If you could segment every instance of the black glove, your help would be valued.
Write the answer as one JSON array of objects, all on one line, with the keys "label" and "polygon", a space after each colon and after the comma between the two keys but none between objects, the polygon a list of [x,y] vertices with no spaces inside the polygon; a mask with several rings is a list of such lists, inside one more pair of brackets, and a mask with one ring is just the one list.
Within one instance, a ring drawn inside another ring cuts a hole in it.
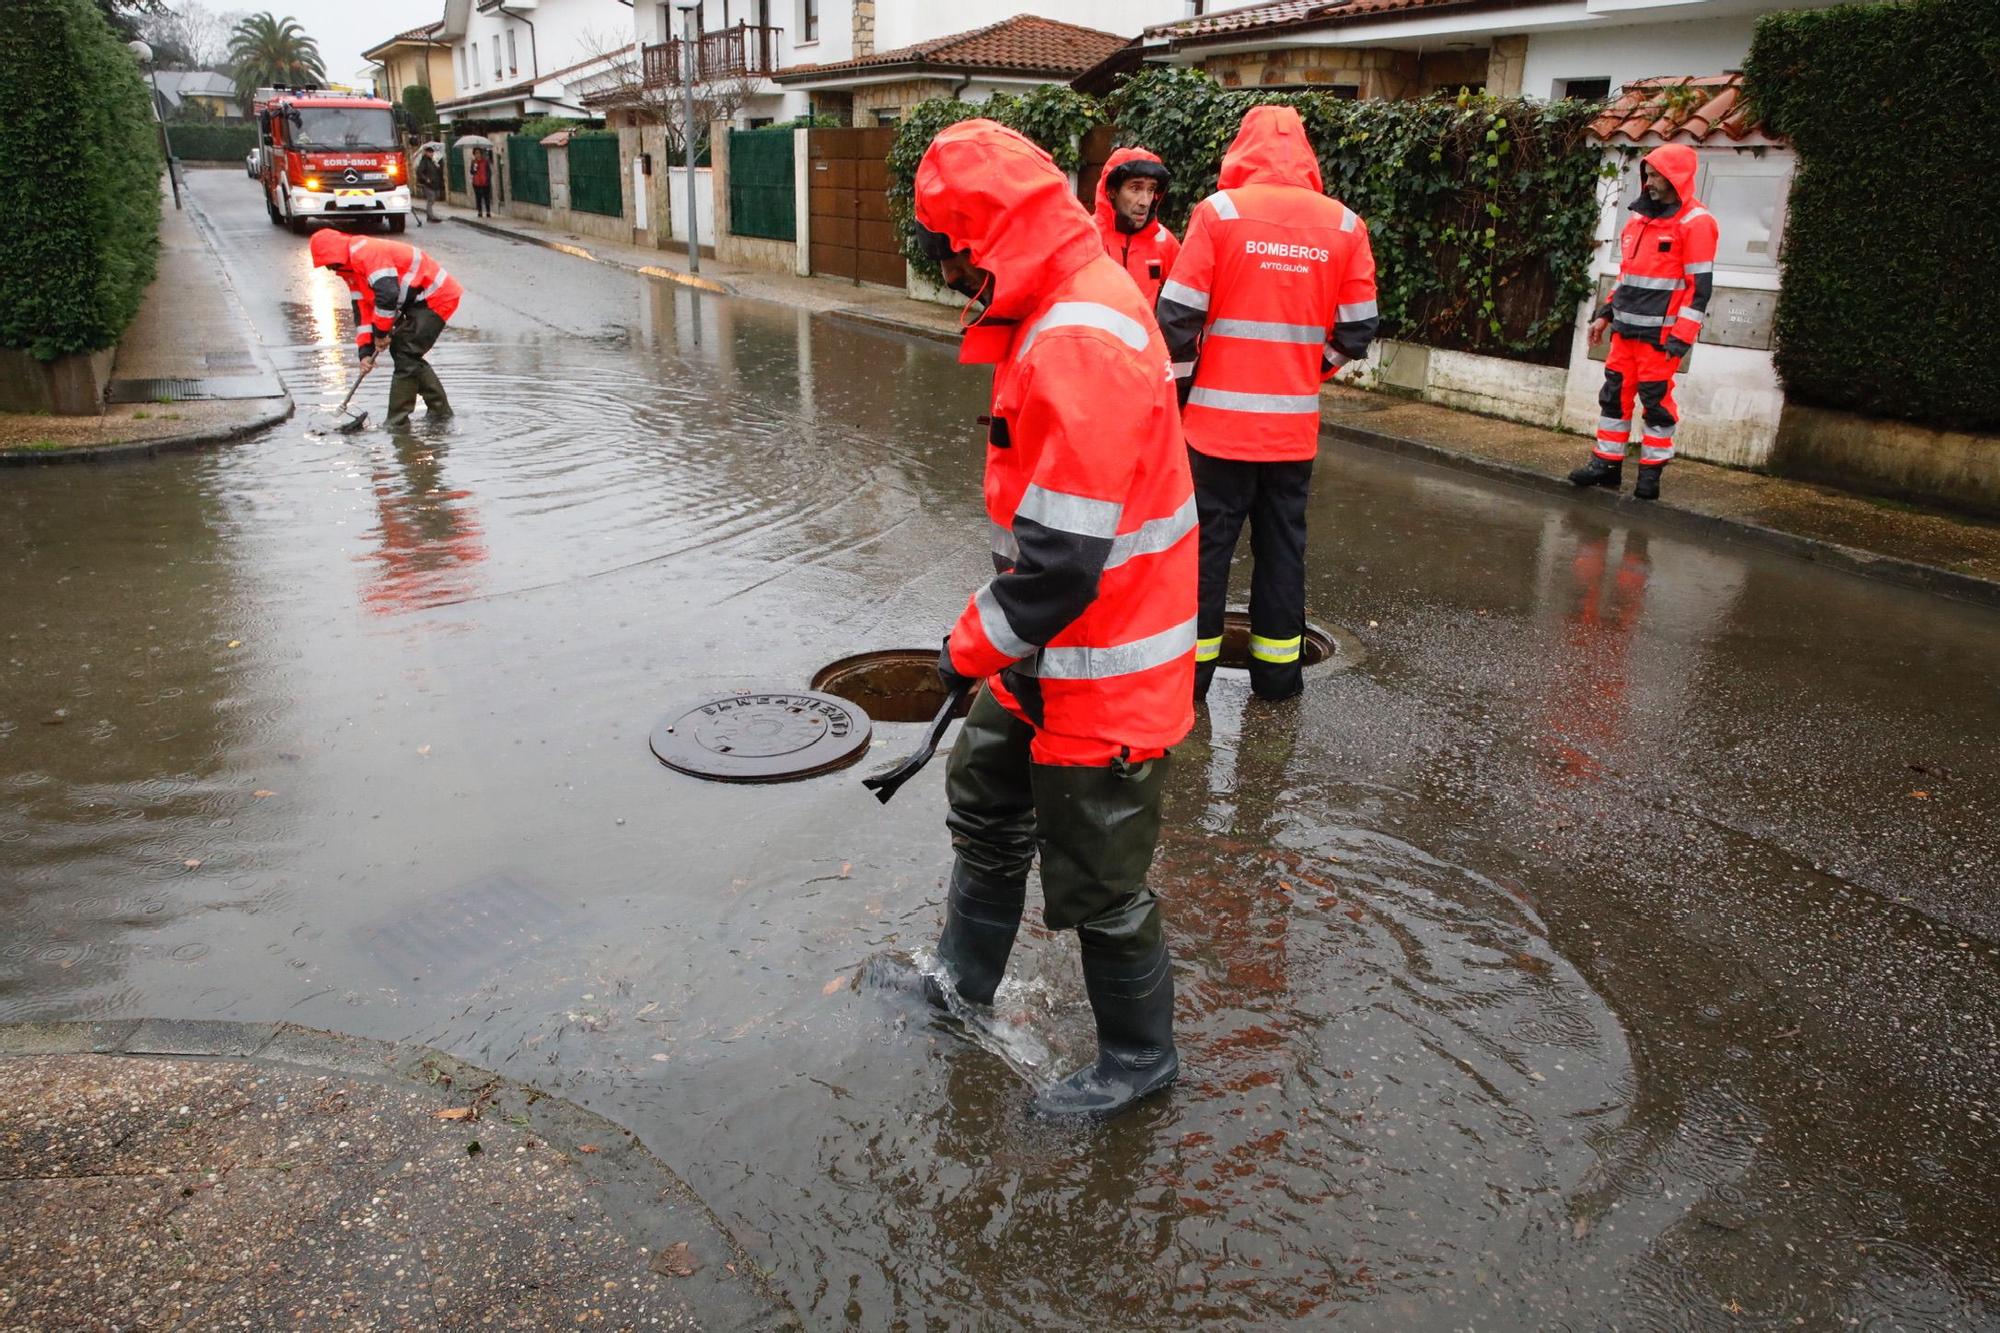
[{"label": "black glove", "polygon": [[956,670],[951,657],[949,634],[943,642],[937,665],[938,672],[948,693],[963,689],[968,691],[976,682],[975,678],[966,676]]},{"label": "black glove", "polygon": [[359,361],[366,362],[371,359],[375,354],[375,349],[374,345],[371,341],[369,344],[359,345]]},{"label": "black glove", "polygon": [[1690,344],[1678,338],[1669,337],[1664,344],[1664,349],[1669,355],[1678,360],[1686,355],[1690,349]]}]

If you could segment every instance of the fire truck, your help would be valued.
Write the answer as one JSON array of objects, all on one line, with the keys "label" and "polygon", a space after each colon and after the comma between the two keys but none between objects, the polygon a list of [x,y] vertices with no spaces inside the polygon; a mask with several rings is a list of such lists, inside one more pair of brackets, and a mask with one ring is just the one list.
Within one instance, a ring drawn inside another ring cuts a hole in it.
[{"label": "fire truck", "polygon": [[321,88],[259,88],[253,102],[259,129],[261,181],[271,222],[304,235],[313,219],[330,222],[379,220],[391,232],[403,232],[412,207],[407,162],[398,141],[390,102],[370,96]]}]

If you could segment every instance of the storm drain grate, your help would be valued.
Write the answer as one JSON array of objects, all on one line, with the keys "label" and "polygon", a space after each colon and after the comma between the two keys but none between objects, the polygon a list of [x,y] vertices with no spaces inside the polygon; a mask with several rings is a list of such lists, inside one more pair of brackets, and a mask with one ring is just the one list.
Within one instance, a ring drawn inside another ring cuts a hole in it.
[{"label": "storm drain grate", "polygon": [[106,399],[108,403],[123,404],[273,398],[283,396],[284,389],[274,375],[260,374],[245,376],[136,378],[113,380],[107,388]]}]

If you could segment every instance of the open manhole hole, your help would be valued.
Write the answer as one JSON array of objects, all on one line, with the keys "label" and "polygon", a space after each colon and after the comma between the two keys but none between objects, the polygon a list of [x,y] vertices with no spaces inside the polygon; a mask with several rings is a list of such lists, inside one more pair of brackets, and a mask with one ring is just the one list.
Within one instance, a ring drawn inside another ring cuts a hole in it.
[{"label": "open manhole hole", "polygon": [[[1345,630],[1324,628],[1308,624],[1304,632],[1301,648],[1301,663],[1304,670],[1343,670],[1357,665],[1365,656],[1365,651],[1358,639]],[[1223,669],[1247,670],[1250,663],[1250,619],[1247,610],[1231,610],[1225,611],[1223,637],[1216,666]]]},{"label": "open manhole hole", "polygon": [[713,780],[749,783],[786,781],[824,774],[854,762],[868,747],[872,728],[868,714],[847,701],[828,694],[800,691],[736,693],[689,706],[665,717],[651,733],[650,745],[657,759],[678,771]]},{"label": "open manhole hole", "polygon": [[[938,649],[891,649],[863,653],[840,659],[822,668],[812,677],[811,688],[857,705],[877,722],[931,722],[945,701],[945,689],[936,668]],[[956,708],[954,716],[962,717],[970,710],[970,695]]]}]

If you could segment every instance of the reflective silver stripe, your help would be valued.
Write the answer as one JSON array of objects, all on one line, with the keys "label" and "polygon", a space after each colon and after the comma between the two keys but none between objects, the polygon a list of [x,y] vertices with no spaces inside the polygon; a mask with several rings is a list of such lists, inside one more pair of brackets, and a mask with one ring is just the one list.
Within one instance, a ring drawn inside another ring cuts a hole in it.
[{"label": "reflective silver stripe", "polygon": [[1217,191],[1208,197],[1207,201],[1218,215],[1225,220],[1236,220],[1239,216],[1238,210],[1226,191]]},{"label": "reflective silver stripe", "polygon": [[996,522],[990,524],[990,533],[993,553],[1002,557],[1012,563],[1018,563],[1019,557],[1018,543],[1010,528]]},{"label": "reflective silver stripe", "polygon": [[1699,262],[1684,264],[1685,271],[1691,275],[1712,273],[1714,266],[1712,262]]},{"label": "reflective silver stripe", "polygon": [[1104,647],[1048,647],[1040,654],[1035,674],[1044,679],[1101,679],[1129,674],[1172,663],[1196,647],[1196,620],[1191,619],[1159,633],[1126,643]]},{"label": "reflective silver stripe", "polygon": [[1664,446],[1655,446],[1648,444],[1642,446],[1641,457],[1642,463],[1657,463],[1671,460],[1674,451],[1671,444]]},{"label": "reflective silver stripe", "polygon": [[1705,312],[1692,306],[1687,306],[1678,312],[1678,319],[1687,321],[1698,326],[1703,324],[1705,320]]},{"label": "reflective silver stripe", "polygon": [[983,631],[988,639],[999,652],[1011,658],[1025,658],[1036,651],[1035,646],[1022,639],[1014,632],[997,600],[989,584],[981,587],[974,597],[974,605]]},{"label": "reflective silver stripe", "polygon": [[1167,241],[1172,239],[1171,234],[1164,226],[1164,224],[1159,224],[1156,228],[1155,239],[1161,241]]},{"label": "reflective silver stripe", "polygon": [[1666,316],[1638,315],[1623,311],[1614,311],[1614,322],[1643,327],[1661,327],[1670,322]]},{"label": "reflective silver stripe", "polygon": [[1326,339],[1326,331],[1318,326],[1238,319],[1217,319],[1208,324],[1207,331],[1210,335],[1289,344],[1319,344]]},{"label": "reflective silver stripe", "polygon": [[1257,413],[1318,414],[1320,403],[1317,394],[1294,395],[1248,393],[1196,387],[1189,396],[1189,404],[1221,410]]},{"label": "reflective silver stripe", "polygon": [[1340,231],[1351,233],[1356,229],[1360,221],[1357,213],[1343,205],[1343,215],[1340,225]]},{"label": "reflective silver stripe", "polygon": [[1170,363],[1170,376],[1177,379],[1190,377],[1194,372],[1196,363],[1192,361]]},{"label": "reflective silver stripe", "polygon": [[1195,310],[1206,311],[1210,304],[1210,294],[1192,288],[1175,280],[1169,279],[1164,284],[1161,290],[1161,298]]},{"label": "reflective silver stripe", "polygon": [[1120,534],[1115,538],[1105,568],[1115,568],[1136,557],[1164,553],[1199,527],[1198,513],[1195,499],[1191,494],[1186,502],[1173,514],[1163,518],[1150,520],[1131,532]]},{"label": "reflective silver stripe", "polygon": [[1016,517],[1027,519],[1049,528],[1084,537],[1112,538],[1117,535],[1123,509],[1119,503],[1055,491],[1031,484],[1026,490],[1016,509]]},{"label": "reflective silver stripe", "polygon": [[1254,659],[1272,663],[1285,663],[1298,660],[1302,652],[1302,636],[1285,639],[1274,639],[1252,634],[1249,641],[1249,652]]},{"label": "reflective silver stripe", "polygon": [[1600,436],[1607,434],[1615,435],[1622,439],[1628,439],[1631,425],[1629,420],[1607,418],[1600,418],[1597,428]]},{"label": "reflective silver stripe", "polygon": [[1325,350],[1325,360],[1333,369],[1338,369],[1350,363],[1351,358],[1345,354],[1328,346]]},{"label": "reflective silver stripe", "polygon": [[426,287],[414,294],[415,298],[421,300],[438,291],[449,278],[448,272],[440,268],[435,277]]},{"label": "reflective silver stripe", "polygon": [[1348,323],[1378,318],[1378,306],[1376,301],[1370,300],[1365,302],[1342,304],[1337,307],[1337,322]]},{"label": "reflective silver stripe", "polygon": [[1709,218],[1713,216],[1704,207],[1696,206],[1688,211],[1682,218],[1682,222],[1689,222],[1701,218]]},{"label": "reflective silver stripe", "polygon": [[1015,358],[1025,357],[1040,333],[1046,330],[1065,327],[1087,327],[1109,332],[1134,350],[1144,350],[1147,342],[1147,329],[1136,320],[1110,307],[1090,302],[1061,302],[1054,305],[1028,331]]},{"label": "reflective silver stripe", "polygon": [[1642,435],[1644,439],[1671,439],[1675,434],[1678,422],[1659,425],[1647,422],[1642,424]]},{"label": "reflective silver stripe", "polygon": [[1619,285],[1652,290],[1675,290],[1682,286],[1682,280],[1674,277],[1620,274]]}]

